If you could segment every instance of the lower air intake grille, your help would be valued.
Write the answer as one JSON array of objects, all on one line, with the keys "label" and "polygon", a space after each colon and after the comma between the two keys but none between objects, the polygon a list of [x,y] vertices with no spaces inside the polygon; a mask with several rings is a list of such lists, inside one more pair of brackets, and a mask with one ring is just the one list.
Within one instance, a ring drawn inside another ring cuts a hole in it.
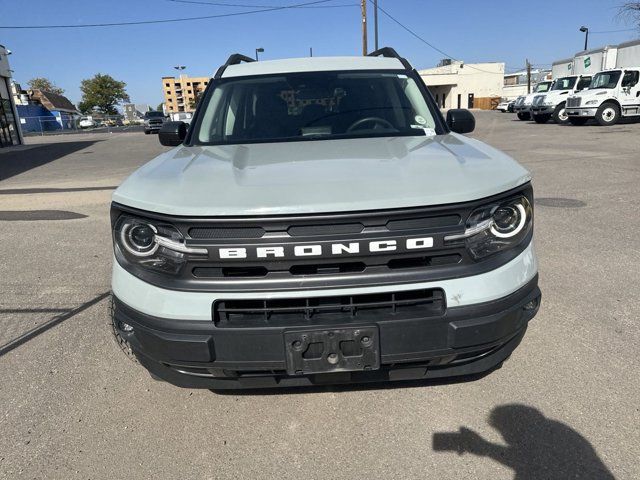
[{"label": "lower air intake grille", "polygon": [[326,325],[336,323],[374,322],[391,318],[427,317],[443,315],[446,307],[444,293],[441,289],[416,290],[360,295],[259,300],[217,300],[213,306],[213,317],[215,325],[222,328],[298,326]]}]

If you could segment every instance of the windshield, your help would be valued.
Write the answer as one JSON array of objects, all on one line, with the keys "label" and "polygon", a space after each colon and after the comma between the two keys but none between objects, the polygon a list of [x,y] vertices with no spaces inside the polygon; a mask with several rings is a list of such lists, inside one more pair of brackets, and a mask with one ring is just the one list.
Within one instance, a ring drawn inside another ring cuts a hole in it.
[{"label": "windshield", "polygon": [[423,136],[436,130],[434,115],[415,79],[404,73],[387,72],[327,72],[295,73],[222,80],[206,98],[192,141],[198,144],[226,144],[384,136]]},{"label": "windshield", "polygon": [[621,71],[617,70],[615,71],[601,72],[596,74],[593,78],[589,88],[592,89],[611,89],[616,87],[621,75]]},{"label": "windshield", "polygon": [[552,91],[559,90],[569,90],[573,88],[576,82],[577,77],[564,77],[555,80],[553,87],[551,89]]},{"label": "windshield", "polygon": [[538,84],[537,84],[535,88],[533,93],[543,93],[548,91],[552,84],[552,82],[542,82]]},{"label": "windshield", "polygon": [[164,116],[163,112],[157,111],[152,111],[148,112],[145,112],[145,118],[153,118],[164,117]]}]

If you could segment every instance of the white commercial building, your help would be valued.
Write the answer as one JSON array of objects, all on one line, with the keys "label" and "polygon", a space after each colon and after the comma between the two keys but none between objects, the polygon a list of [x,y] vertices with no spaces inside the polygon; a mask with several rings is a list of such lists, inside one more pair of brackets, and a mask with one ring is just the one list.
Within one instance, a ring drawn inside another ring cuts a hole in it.
[{"label": "white commercial building", "polygon": [[11,88],[11,70],[9,66],[8,57],[11,53],[4,46],[0,45],[0,148],[8,146],[17,145],[22,143],[22,137]]},{"label": "white commercial building", "polygon": [[441,66],[418,71],[420,75],[432,93],[438,105],[442,108],[490,108],[490,99],[501,98],[502,92],[505,64],[500,62],[467,64],[462,62],[445,60]]}]

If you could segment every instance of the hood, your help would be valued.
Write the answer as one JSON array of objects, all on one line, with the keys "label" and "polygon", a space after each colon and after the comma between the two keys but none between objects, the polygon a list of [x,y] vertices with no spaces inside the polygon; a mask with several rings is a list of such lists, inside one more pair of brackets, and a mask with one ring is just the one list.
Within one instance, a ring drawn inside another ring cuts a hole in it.
[{"label": "hood", "polygon": [[542,95],[545,95],[547,101],[551,100],[558,101],[564,100],[570,93],[570,90],[554,90],[547,92]]},{"label": "hood", "polygon": [[589,99],[597,99],[603,97],[613,96],[615,93],[615,89],[605,89],[600,88],[592,90],[590,89],[583,90],[572,96],[576,97],[580,97],[585,101]]},{"label": "hood", "polygon": [[426,137],[405,137],[329,140],[217,146],[177,147],[157,157],[132,174],[113,194],[113,201],[139,209],[182,216],[230,216],[298,214],[372,210],[445,204],[473,200],[497,194],[527,182],[531,178],[527,171],[507,155],[478,141],[454,134]]}]

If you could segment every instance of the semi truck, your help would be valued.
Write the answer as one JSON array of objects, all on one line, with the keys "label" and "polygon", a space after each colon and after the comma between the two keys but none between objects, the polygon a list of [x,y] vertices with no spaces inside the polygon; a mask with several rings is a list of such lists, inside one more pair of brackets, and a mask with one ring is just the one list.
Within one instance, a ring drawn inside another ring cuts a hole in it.
[{"label": "semi truck", "polygon": [[600,71],[594,75],[588,88],[567,96],[565,111],[568,122],[574,125],[582,125],[591,119],[595,119],[598,124],[605,126],[616,124],[623,117],[640,117],[640,39],[614,46],[610,46],[595,50],[580,53],[575,56],[573,69],[574,73],[587,75],[595,67]]},{"label": "semi truck", "polygon": [[563,124],[568,123],[568,116],[566,113],[566,101],[569,95],[579,92],[586,88],[590,85],[592,79],[591,75],[571,75],[556,79],[550,90],[545,94],[539,94],[534,96],[531,108],[531,114],[535,122],[541,124],[546,123],[553,118],[554,123]]},{"label": "semi truck", "polygon": [[516,100],[514,107],[514,111],[517,115],[518,119],[523,120],[530,120],[531,116],[531,108],[534,96],[549,91],[553,84],[553,81],[542,81],[535,85],[533,92],[527,95],[519,96]]}]

